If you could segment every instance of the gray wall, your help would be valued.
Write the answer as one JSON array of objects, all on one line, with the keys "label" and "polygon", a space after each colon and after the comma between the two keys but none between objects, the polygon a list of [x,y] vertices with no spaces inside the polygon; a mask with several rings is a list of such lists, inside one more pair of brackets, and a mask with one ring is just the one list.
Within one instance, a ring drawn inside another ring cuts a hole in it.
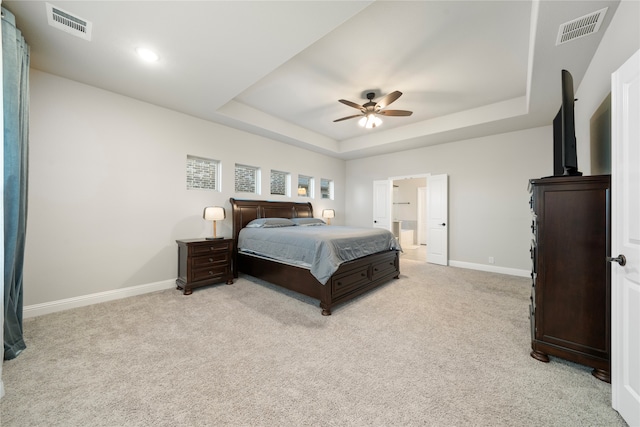
[{"label": "gray wall", "polygon": [[[600,130],[593,127],[594,121],[603,119],[598,117],[599,110],[611,92],[611,74],[615,71],[640,48],[640,27],[637,22],[640,15],[640,1],[634,0],[622,0],[595,54],[585,75],[575,93],[578,100],[575,104],[576,128],[576,138],[578,142],[578,159],[579,169],[586,174],[608,172],[606,162],[611,159],[603,159],[604,154],[591,152],[591,146],[607,145],[607,141],[603,141],[602,136],[595,133]],[[598,165],[598,170],[591,172],[591,165]]]},{"label": "gray wall", "polygon": [[[312,199],[316,216],[320,217],[323,207],[336,209],[335,224],[341,224],[344,218],[344,161],[249,134],[38,71],[32,69],[31,79],[30,177],[29,208],[25,262],[25,306],[175,279],[177,275],[176,239],[208,236],[212,234],[212,222],[202,220],[203,207],[211,205],[226,206],[228,219],[218,224],[218,235],[231,236],[229,197],[256,198],[253,194],[234,194],[234,166],[236,162],[262,168],[262,199],[284,199],[269,195],[269,171],[275,169],[291,173],[295,193],[298,173],[316,177],[315,194],[320,195],[320,177],[335,180],[336,201]],[[220,160],[222,164],[222,192],[186,189],[186,158],[188,154]],[[296,197],[292,200],[309,201]]]},{"label": "gray wall", "polygon": [[451,260],[479,265],[488,264],[488,257],[495,257],[495,266],[526,270],[530,269],[529,250],[531,217],[528,203],[529,197],[527,187],[528,179],[552,174],[552,130],[551,126],[457,142],[362,159],[348,161],[346,176],[348,184],[345,206],[348,224],[367,226],[372,223],[372,181],[405,175],[416,175],[428,173],[449,175],[449,251]]}]

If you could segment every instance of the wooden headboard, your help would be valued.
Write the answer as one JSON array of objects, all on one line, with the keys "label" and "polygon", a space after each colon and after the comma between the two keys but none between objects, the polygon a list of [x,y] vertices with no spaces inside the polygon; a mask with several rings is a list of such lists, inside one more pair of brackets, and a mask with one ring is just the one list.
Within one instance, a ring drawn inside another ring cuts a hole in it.
[{"label": "wooden headboard", "polygon": [[313,217],[313,209],[311,203],[301,203],[282,201],[248,200],[241,200],[230,198],[230,202],[232,207],[233,235],[236,242],[240,231],[243,228],[251,221],[258,218],[304,218]]}]

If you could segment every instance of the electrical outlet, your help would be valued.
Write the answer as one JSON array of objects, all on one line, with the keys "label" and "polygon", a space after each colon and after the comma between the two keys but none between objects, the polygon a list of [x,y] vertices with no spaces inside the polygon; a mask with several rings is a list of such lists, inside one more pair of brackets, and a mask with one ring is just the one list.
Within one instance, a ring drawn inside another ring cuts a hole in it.
[{"label": "electrical outlet", "polygon": [[494,264],[495,260],[494,261],[494,257],[489,257],[488,261],[489,263],[490,264]]}]

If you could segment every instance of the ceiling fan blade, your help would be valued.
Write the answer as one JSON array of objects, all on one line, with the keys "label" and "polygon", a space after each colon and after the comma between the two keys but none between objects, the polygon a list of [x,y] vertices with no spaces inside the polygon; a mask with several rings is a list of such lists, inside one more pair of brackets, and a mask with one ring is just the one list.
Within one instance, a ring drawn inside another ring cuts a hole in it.
[{"label": "ceiling fan blade", "polygon": [[384,111],[379,111],[378,114],[388,116],[408,116],[412,115],[412,111],[400,110],[382,110]]},{"label": "ceiling fan blade", "polygon": [[397,91],[393,91],[395,92],[390,93],[384,97],[375,105],[381,109],[384,108],[399,98],[402,94],[402,92]]},{"label": "ceiling fan blade", "polygon": [[363,117],[362,113],[357,115],[355,115],[349,116],[334,120],[333,122],[337,122],[341,121],[358,117]]},{"label": "ceiling fan blade", "polygon": [[365,109],[364,108],[363,106],[347,100],[342,99],[338,100],[338,101],[348,106],[361,110]]}]

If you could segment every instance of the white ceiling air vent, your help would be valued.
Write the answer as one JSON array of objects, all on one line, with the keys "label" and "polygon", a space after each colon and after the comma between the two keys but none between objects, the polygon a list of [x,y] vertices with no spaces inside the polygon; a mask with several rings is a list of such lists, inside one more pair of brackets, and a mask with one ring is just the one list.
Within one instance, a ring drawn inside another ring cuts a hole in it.
[{"label": "white ceiling air vent", "polygon": [[598,31],[603,21],[608,8],[605,8],[573,20],[565,23],[560,26],[556,42],[556,46],[578,38],[592,34]]},{"label": "white ceiling air vent", "polygon": [[48,3],[46,3],[47,17],[49,25],[71,34],[89,41],[91,40],[92,23]]}]

